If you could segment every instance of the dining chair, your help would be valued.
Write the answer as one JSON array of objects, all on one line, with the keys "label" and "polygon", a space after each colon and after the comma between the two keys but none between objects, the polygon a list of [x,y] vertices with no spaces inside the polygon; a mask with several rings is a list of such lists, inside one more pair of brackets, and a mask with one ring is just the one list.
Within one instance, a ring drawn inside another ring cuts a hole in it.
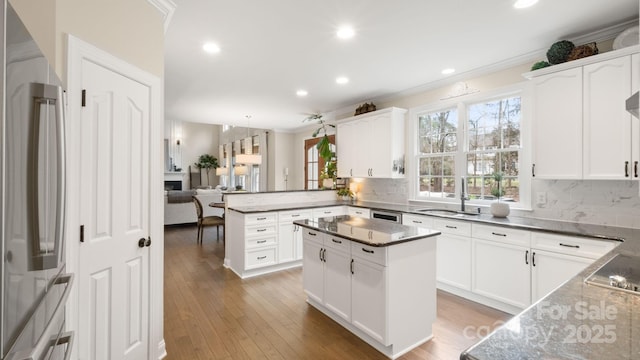
[{"label": "dining chair", "polygon": [[[220,226],[224,227],[225,221],[224,216],[203,216],[203,206],[199,199],[195,196],[193,196],[193,200],[195,204],[196,208],[197,216],[197,243],[202,245],[203,237],[203,231],[205,227],[216,226],[217,230],[217,239],[220,240]],[[224,241],[224,234],[223,236],[223,243]]]}]

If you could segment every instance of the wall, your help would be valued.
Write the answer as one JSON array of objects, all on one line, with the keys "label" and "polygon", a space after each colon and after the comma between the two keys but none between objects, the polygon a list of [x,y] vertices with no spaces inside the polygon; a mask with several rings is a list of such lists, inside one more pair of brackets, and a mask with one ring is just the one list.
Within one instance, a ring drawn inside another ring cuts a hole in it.
[{"label": "wall", "polygon": [[50,1],[28,0],[9,0],[64,83],[66,79],[66,35],[71,34],[144,70],[159,77],[163,77],[164,67],[164,25],[160,12],[145,0],[66,0]]},{"label": "wall", "polygon": [[[200,155],[205,154],[209,154],[219,159],[218,148],[221,125],[217,125],[189,122],[181,122],[181,143],[179,152],[183,171],[188,173],[188,167],[191,166],[191,172],[197,172],[197,168],[193,164],[197,162]],[[215,170],[211,169],[209,175],[209,181],[208,185],[214,187],[219,184],[219,177],[215,175]],[[206,171],[202,170],[201,185],[207,185],[207,180]]]},{"label": "wall", "polygon": [[[272,131],[269,137],[269,182],[268,191],[295,190],[299,190],[303,187],[296,187],[295,175],[296,171],[295,153],[299,147],[295,146],[295,134],[278,132]],[[288,169],[288,175],[285,175],[285,169]]]}]

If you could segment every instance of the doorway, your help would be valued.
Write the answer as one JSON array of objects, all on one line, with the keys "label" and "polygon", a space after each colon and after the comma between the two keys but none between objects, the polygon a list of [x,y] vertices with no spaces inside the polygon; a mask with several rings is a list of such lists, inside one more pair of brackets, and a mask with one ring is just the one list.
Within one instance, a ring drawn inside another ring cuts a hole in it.
[{"label": "doorway", "polygon": [[[304,148],[305,152],[305,172],[304,176],[305,190],[317,189],[321,188],[320,179],[320,174],[325,166],[325,162],[323,158],[319,156],[318,150],[316,146],[321,139],[321,137],[314,138],[305,140]],[[335,135],[329,135],[329,141],[331,145],[331,149],[334,154],[336,150],[335,141]]]}]

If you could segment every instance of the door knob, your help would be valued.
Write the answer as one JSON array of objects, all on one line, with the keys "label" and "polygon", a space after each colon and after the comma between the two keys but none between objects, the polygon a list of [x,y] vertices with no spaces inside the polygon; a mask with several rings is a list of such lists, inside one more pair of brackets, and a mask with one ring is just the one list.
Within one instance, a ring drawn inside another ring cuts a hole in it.
[{"label": "door knob", "polygon": [[144,238],[140,238],[138,242],[138,246],[141,248],[145,247],[146,239]]},{"label": "door knob", "polygon": [[148,237],[145,243],[145,246],[148,247],[151,245],[151,241],[150,237]]}]

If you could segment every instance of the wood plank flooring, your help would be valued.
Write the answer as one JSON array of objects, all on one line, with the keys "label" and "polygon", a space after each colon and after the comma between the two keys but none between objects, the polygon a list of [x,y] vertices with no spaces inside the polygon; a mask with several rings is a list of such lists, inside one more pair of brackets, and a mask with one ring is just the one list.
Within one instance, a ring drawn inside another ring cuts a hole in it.
[{"label": "wood plank flooring", "polygon": [[[299,268],[243,280],[222,265],[224,254],[223,242],[215,240],[215,228],[205,228],[204,245],[196,245],[196,226],[187,225],[165,227],[164,318],[164,336],[169,360],[190,359],[386,359],[383,355],[339,325],[306,303],[302,285],[302,270]],[[495,326],[496,322],[507,320],[509,315],[438,290],[438,317],[434,329],[434,339],[404,355],[401,359],[458,359],[460,352],[479,340],[474,330],[465,332],[466,327]]]}]

